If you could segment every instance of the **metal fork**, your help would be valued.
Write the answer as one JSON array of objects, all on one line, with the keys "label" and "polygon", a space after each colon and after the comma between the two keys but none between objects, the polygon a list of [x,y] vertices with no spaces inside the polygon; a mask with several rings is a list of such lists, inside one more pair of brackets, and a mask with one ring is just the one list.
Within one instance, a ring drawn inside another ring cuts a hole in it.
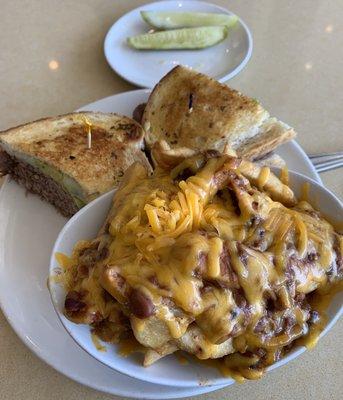
[{"label": "metal fork", "polygon": [[312,154],[308,156],[311,160],[317,171],[318,173],[328,171],[339,168],[343,166],[343,151],[339,151],[341,152],[328,153]]}]

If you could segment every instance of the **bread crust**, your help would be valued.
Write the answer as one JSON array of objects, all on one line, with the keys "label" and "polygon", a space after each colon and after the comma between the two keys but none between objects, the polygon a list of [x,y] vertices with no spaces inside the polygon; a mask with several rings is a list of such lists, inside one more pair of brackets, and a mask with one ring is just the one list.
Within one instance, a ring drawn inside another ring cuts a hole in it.
[{"label": "bread crust", "polygon": [[150,96],[142,118],[142,124],[146,131],[146,143],[149,149],[157,140],[166,140],[171,147],[189,147],[200,151],[208,149],[222,150],[227,143],[233,144],[253,135],[255,131],[269,115],[258,102],[205,75],[181,66],[177,66],[164,77],[155,87]]},{"label": "bread crust", "polygon": [[[52,166],[75,180],[82,188],[86,199],[90,200],[95,197],[110,190],[118,184],[125,171],[133,162],[138,161],[151,170],[150,164],[142,150],[144,145],[144,131],[140,124],[128,117],[112,113],[88,112],[76,112],[55,117],[45,118],[0,132],[0,146],[6,151],[19,158],[24,157],[31,157]],[[91,124],[91,147],[88,149],[88,128],[85,122],[85,116]]]},{"label": "bread crust", "polygon": [[142,124],[146,131],[145,141],[149,149],[153,148],[154,143],[163,140],[172,148],[187,148],[199,151],[214,149],[222,152],[227,146],[236,151],[238,155],[251,159],[259,158],[272,151],[281,144],[293,139],[297,135],[292,128],[282,122],[270,117],[268,112],[254,99],[248,97],[205,75],[181,66],[177,66],[161,79],[152,91],[142,117]]}]

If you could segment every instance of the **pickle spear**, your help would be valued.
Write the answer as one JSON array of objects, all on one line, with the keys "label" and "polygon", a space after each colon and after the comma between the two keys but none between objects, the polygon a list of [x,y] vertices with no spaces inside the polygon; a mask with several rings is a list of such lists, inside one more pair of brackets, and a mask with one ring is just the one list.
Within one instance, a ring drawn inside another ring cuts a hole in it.
[{"label": "pickle spear", "polygon": [[184,12],[169,12],[147,11],[141,11],[141,16],[145,22],[157,29],[170,29],[191,27],[210,26],[224,26],[231,27],[238,21],[238,17],[235,15],[208,13]]},{"label": "pickle spear", "polygon": [[131,37],[127,39],[129,46],[135,49],[144,50],[159,50],[182,49],[200,49],[212,46],[220,42],[225,39],[228,33],[228,30],[226,26],[207,26],[209,27],[190,28],[178,29],[167,31],[162,31],[153,33],[149,33]]}]

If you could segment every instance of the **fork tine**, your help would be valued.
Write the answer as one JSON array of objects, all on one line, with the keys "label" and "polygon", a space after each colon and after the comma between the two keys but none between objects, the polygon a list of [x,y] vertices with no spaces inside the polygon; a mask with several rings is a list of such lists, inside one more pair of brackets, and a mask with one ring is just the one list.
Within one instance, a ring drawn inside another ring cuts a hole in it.
[{"label": "fork tine", "polygon": [[336,159],[325,161],[314,163],[313,163],[316,167],[321,168],[319,167],[324,167],[334,165],[340,162],[343,162],[343,157]]},{"label": "fork tine", "polygon": [[311,160],[314,165],[317,165],[324,162],[337,161],[341,159],[343,159],[343,152],[341,153],[334,153],[326,155],[312,156],[311,155]]},{"label": "fork tine", "polygon": [[314,154],[310,154],[308,155],[310,159],[316,158],[336,156],[341,156],[343,155],[343,151],[338,151],[340,152],[323,153]]},{"label": "fork tine", "polygon": [[324,172],[328,171],[342,167],[343,167],[343,160],[338,160],[340,161],[335,161],[330,163],[322,164],[318,166],[319,165],[315,165],[317,172]]}]

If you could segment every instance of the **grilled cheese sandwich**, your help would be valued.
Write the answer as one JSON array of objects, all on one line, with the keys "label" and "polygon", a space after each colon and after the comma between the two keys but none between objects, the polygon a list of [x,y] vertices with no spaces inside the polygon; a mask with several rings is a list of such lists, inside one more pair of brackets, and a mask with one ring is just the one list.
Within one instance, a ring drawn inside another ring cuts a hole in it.
[{"label": "grilled cheese sandwich", "polygon": [[25,186],[28,190],[38,194],[56,206],[64,215],[69,216],[73,214],[80,208],[95,198],[117,186],[125,171],[133,162],[138,161],[150,169],[150,165],[143,151],[143,129],[138,123],[127,117],[117,115],[91,112],[74,113],[52,118],[47,118],[4,131],[0,133],[0,169],[3,174],[9,174],[17,181]]}]

